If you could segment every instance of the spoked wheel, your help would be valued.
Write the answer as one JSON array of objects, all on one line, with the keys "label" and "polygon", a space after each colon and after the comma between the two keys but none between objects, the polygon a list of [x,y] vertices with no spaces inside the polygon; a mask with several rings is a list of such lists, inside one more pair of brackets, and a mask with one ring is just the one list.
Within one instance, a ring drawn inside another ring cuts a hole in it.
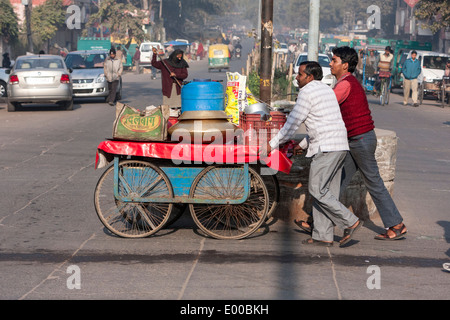
[{"label": "spoked wheel", "polygon": [[[250,192],[248,199],[243,204],[188,204],[194,221],[201,230],[210,236],[219,239],[241,239],[247,237],[256,231],[262,224],[265,220],[269,206],[269,197],[267,188],[260,175],[255,172],[252,168],[249,168]],[[190,197],[196,199],[239,199],[244,191],[243,183],[244,179],[244,171],[243,166],[224,165],[222,166],[211,166],[206,168],[198,174],[191,187],[190,192]]]},{"label": "spoked wheel", "polygon": [[269,221],[272,217],[273,213],[274,213],[279,202],[280,194],[280,190],[278,180],[276,176],[277,175],[260,175],[263,180],[268,190],[269,198],[269,207],[266,219],[266,222],[270,222]]},{"label": "spoked wheel", "polygon": [[386,104],[388,104],[388,84],[386,80],[382,83],[381,87],[380,102],[380,103],[382,106]]},{"label": "spoked wheel", "polygon": [[390,93],[389,84],[389,80],[386,80],[385,87],[385,98],[384,102],[386,106],[387,105],[389,104]]},{"label": "spoked wheel", "polygon": [[[138,238],[150,236],[162,228],[167,221],[173,208],[173,204],[165,203],[141,202],[124,202],[117,199],[114,194],[114,165],[112,165],[101,176],[96,186],[94,198],[96,211],[99,218],[106,228],[118,236],[129,238]],[[119,197],[164,198],[173,198],[173,191],[169,179],[161,169],[145,161],[129,160],[119,162],[119,176],[118,187]]]}]

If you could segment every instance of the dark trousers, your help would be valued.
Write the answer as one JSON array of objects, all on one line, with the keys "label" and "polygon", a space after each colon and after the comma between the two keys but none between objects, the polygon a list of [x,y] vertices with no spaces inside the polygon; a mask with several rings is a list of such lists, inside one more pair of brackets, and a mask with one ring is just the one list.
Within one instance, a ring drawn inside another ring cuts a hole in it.
[{"label": "dark trousers", "polygon": [[106,99],[107,104],[108,103],[110,102],[114,103],[116,98],[116,94],[119,82],[119,80],[114,80],[116,81],[108,82],[108,87],[109,93]]},{"label": "dark trousers", "polygon": [[391,196],[386,188],[380,175],[378,165],[375,158],[375,152],[377,144],[377,138],[373,129],[369,132],[353,137],[349,138],[349,143],[350,151],[345,158],[342,176],[341,189],[341,194],[344,192],[350,181],[358,169],[361,172],[368,192],[377,208],[383,223],[386,228],[394,226],[402,222],[403,220]]}]

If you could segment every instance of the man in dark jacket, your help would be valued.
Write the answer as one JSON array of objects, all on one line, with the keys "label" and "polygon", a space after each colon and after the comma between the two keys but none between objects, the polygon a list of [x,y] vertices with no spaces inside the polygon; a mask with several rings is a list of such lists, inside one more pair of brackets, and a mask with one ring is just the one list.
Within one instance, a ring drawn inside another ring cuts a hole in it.
[{"label": "man in dark jacket", "polygon": [[9,56],[9,52],[8,54],[7,52],[3,54],[2,68],[7,68],[7,69],[11,68],[11,62]]}]

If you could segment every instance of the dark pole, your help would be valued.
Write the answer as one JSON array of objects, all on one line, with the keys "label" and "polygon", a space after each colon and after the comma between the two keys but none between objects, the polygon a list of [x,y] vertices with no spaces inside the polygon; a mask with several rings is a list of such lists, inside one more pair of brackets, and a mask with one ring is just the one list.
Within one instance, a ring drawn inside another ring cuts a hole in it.
[{"label": "dark pole", "polygon": [[32,39],[31,28],[31,10],[32,0],[26,0],[25,3],[25,16],[26,20],[27,34],[28,50],[29,52],[33,52],[34,51]]},{"label": "dark pole", "polygon": [[273,0],[262,0],[261,15],[261,44],[260,67],[260,100],[270,105],[271,97],[271,90],[272,86],[271,81],[272,57],[272,47],[273,25]]}]

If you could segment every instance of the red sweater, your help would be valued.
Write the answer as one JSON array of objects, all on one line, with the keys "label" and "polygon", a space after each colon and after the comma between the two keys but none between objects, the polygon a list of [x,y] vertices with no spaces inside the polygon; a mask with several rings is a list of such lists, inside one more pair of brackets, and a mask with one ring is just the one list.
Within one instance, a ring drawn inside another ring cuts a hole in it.
[{"label": "red sweater", "polygon": [[[348,74],[339,79],[339,80],[335,87],[335,92],[339,101],[342,117],[347,129],[348,138],[365,133],[375,128],[371,113],[365,92],[363,88],[356,78],[352,74]],[[339,97],[340,92],[346,92],[346,97]],[[347,87],[346,90],[339,90],[343,87]]]},{"label": "red sweater", "polygon": [[[173,83],[177,84],[176,85],[177,93],[179,96],[181,93],[181,88],[174,79],[170,77],[170,73],[161,61],[157,61],[157,55],[153,54],[153,56],[151,64],[156,68],[161,70],[162,86],[162,94],[170,99]],[[176,77],[180,83],[188,77],[188,72],[187,68],[175,68],[170,65],[166,60],[165,64],[174,74],[175,72]]]}]

